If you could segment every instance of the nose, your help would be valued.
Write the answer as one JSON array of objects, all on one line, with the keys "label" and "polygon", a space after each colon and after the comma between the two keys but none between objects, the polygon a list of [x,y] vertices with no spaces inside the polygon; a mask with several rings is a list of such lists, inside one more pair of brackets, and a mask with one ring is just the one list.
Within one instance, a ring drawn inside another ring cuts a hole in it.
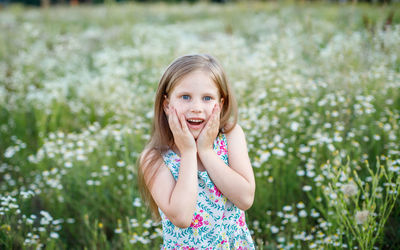
[{"label": "nose", "polygon": [[201,107],[201,103],[198,101],[194,101],[192,104],[190,111],[194,113],[201,113],[202,108]]}]

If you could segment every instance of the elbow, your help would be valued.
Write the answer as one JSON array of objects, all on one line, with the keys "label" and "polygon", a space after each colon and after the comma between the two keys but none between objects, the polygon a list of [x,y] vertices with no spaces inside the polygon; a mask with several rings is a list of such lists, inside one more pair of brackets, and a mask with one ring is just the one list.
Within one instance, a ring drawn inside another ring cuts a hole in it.
[{"label": "elbow", "polygon": [[177,227],[183,229],[190,227],[192,220],[192,216],[187,216],[180,214],[179,214],[175,216],[170,218],[170,221]]},{"label": "elbow", "polygon": [[187,218],[178,218],[180,217],[177,218],[173,221],[171,221],[175,226],[180,228],[183,229],[190,227],[191,223],[192,220]]},{"label": "elbow", "polygon": [[255,185],[252,185],[250,192],[246,195],[244,195],[242,200],[241,201],[239,205],[238,203],[238,208],[244,211],[250,209],[254,202],[255,190]]},{"label": "elbow", "polygon": [[238,208],[242,210],[242,211],[246,211],[246,210],[250,209],[253,204],[254,200],[254,195],[249,195],[249,196],[242,200],[242,201],[239,205],[238,203]]}]

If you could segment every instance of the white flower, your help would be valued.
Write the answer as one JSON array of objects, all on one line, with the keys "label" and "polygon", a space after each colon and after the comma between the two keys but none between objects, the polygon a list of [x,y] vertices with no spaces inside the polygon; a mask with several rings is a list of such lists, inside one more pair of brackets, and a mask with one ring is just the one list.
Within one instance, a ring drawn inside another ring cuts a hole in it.
[{"label": "white flower", "polygon": [[303,170],[299,170],[295,173],[299,176],[304,176],[305,175],[305,171]]},{"label": "white flower", "polygon": [[282,208],[284,209],[282,210],[287,212],[292,210],[292,207],[288,205],[289,206],[285,206]]},{"label": "white flower", "polygon": [[51,238],[58,239],[59,238],[59,234],[55,232],[51,232],[50,235]]},{"label": "white flower", "polygon": [[297,208],[301,209],[305,207],[305,204],[304,203],[300,201],[297,205]]},{"label": "white flower", "polygon": [[134,207],[140,207],[142,205],[141,202],[140,198],[135,198],[133,204]]},{"label": "white flower", "polygon": [[71,168],[73,166],[71,162],[65,162],[64,166],[67,168]]},{"label": "white flower", "polygon": [[117,234],[119,234],[123,232],[124,231],[120,228],[117,228],[113,231]]},{"label": "white flower", "polygon": [[301,210],[299,213],[299,216],[303,218],[307,216],[307,212],[305,210]]},{"label": "white flower", "polygon": [[274,148],[272,151],[273,154],[279,156],[283,157],[284,156],[286,155],[286,152],[279,148]]},{"label": "white flower", "polygon": [[350,183],[342,185],[341,190],[345,195],[350,196],[355,196],[357,194],[358,190],[357,186],[353,183]]},{"label": "white flower", "polygon": [[358,225],[359,224],[363,224],[368,221],[369,211],[367,210],[363,210],[361,211],[357,211],[355,215],[355,219]]},{"label": "white flower", "polygon": [[297,131],[299,127],[299,123],[295,122],[292,122],[290,126],[291,130],[293,131]]},{"label": "white flower", "polygon": [[306,186],[303,186],[302,190],[306,192],[313,190],[312,189],[312,187],[308,185],[304,185]]},{"label": "white flower", "polygon": [[279,228],[273,225],[273,227],[272,225],[270,229],[273,234],[275,234],[279,232]]},{"label": "white flower", "polygon": [[109,169],[110,168],[106,165],[104,165],[101,167],[102,171],[107,172]]}]

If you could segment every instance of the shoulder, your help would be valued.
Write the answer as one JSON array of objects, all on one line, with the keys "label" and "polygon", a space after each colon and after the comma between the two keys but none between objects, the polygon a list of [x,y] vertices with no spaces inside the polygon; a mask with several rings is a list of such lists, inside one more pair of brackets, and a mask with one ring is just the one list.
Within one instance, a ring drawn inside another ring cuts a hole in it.
[{"label": "shoulder", "polygon": [[145,148],[141,154],[139,160],[139,171],[144,175],[145,179],[148,179],[148,177],[153,176],[157,173],[160,168],[161,165],[163,165],[163,160],[162,155],[160,151],[153,148]]},{"label": "shoulder", "polygon": [[245,141],[245,135],[243,130],[239,124],[236,124],[233,128],[226,133],[225,134],[225,135],[229,144],[229,142]]}]

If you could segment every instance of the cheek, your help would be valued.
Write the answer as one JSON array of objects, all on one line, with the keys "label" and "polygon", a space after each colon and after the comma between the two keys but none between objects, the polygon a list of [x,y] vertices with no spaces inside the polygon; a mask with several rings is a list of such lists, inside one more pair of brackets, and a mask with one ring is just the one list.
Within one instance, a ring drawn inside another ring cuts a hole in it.
[{"label": "cheek", "polygon": [[215,105],[218,104],[216,101],[212,101],[214,102],[210,102],[207,106],[206,110],[207,114],[207,116],[211,116],[212,113]]},{"label": "cheek", "polygon": [[171,101],[170,105],[176,109],[178,115],[184,114],[185,107],[184,103],[174,100],[176,101]]}]

